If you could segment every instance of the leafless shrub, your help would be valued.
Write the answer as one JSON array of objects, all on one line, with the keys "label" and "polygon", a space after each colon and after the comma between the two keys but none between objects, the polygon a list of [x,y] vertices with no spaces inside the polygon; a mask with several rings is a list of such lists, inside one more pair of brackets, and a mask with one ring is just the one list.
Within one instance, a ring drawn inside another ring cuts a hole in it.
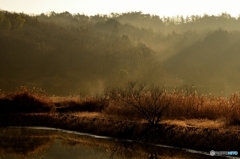
[{"label": "leafless shrub", "polygon": [[169,105],[169,100],[166,96],[166,92],[165,90],[158,87],[146,88],[146,83],[128,82],[125,89],[116,88],[108,91],[110,99],[116,101],[121,104],[122,109],[126,110],[125,113],[128,114],[127,112],[132,112],[136,113],[136,115],[142,119],[146,120],[149,124],[154,125],[155,125],[161,120],[163,113],[167,108]]}]

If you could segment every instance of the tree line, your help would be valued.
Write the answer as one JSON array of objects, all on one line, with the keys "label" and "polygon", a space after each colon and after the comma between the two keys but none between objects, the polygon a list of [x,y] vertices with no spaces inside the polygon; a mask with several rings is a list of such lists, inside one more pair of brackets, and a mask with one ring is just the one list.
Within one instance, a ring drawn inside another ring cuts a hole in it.
[{"label": "tree line", "polygon": [[[216,16],[205,15],[203,16],[192,16],[184,18],[182,16],[172,17],[161,17],[140,12],[131,12],[119,14],[89,16],[82,14],[71,14],[68,12],[57,13],[51,12],[47,14],[33,15],[27,15],[23,13],[13,13],[5,11],[0,11],[0,89],[5,90],[12,90],[22,85],[27,85],[33,87],[39,87],[52,94],[67,94],[71,93],[78,94],[93,94],[102,91],[105,87],[115,85],[122,85],[129,80],[137,80],[169,86],[180,86],[188,84],[193,84],[205,89],[208,86],[214,84],[218,91],[223,89],[222,83],[228,83],[231,87],[240,88],[236,81],[239,77],[236,70],[240,67],[237,63],[238,53],[239,31],[240,17],[236,18],[226,13]],[[232,59],[237,62],[231,64]],[[224,74],[224,78],[220,77]]]}]

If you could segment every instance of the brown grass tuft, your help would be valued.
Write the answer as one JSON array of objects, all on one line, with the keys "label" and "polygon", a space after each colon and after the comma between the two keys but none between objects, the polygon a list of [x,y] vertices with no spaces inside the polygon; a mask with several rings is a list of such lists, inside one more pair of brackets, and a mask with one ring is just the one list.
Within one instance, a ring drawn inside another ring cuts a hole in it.
[{"label": "brown grass tuft", "polygon": [[47,97],[42,90],[33,88],[34,89],[30,89],[26,87],[22,87],[15,92],[10,93],[6,93],[6,94],[1,96],[0,101],[1,113],[32,113],[47,112],[51,112],[55,110],[55,108],[52,103]]}]

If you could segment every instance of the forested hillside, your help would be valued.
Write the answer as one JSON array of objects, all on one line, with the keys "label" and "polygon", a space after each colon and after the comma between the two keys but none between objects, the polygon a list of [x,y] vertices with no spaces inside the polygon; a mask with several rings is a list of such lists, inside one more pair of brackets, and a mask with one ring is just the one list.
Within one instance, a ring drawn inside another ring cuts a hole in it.
[{"label": "forested hillside", "polygon": [[20,86],[40,87],[50,93],[59,95],[76,94],[91,95],[99,93],[109,86],[123,85],[127,80],[136,80],[154,84],[161,85],[171,88],[195,85],[196,88],[205,93],[218,93],[223,91],[228,93],[234,91],[240,90],[240,75],[238,71],[240,67],[238,60],[240,56],[240,18],[234,18],[226,13],[216,16],[207,15],[201,16],[192,16],[184,18],[182,16],[172,17],[160,17],[155,15],[143,14],[140,12],[132,12],[120,14],[102,15],[89,16],[82,14],[71,14],[67,12],[59,13],[52,12],[48,14],[34,15],[28,15],[21,13],[13,13],[2,11],[0,13],[0,89],[6,91],[15,89]]}]

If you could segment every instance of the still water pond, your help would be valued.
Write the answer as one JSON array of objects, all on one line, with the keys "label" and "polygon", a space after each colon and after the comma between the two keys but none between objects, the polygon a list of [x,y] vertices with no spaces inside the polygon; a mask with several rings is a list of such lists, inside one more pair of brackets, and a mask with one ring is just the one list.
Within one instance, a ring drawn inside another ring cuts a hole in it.
[{"label": "still water pond", "polygon": [[17,128],[12,127],[10,128],[0,128],[0,159],[16,159],[20,158],[29,159],[37,158],[46,159],[113,159],[151,159],[164,158],[168,159],[173,158],[192,158],[196,159],[209,158],[214,158],[202,154],[194,153],[190,153],[184,150],[163,147],[146,144],[139,143],[128,141],[122,141],[90,135],[70,132],[66,131],[52,129],[26,128]]}]

